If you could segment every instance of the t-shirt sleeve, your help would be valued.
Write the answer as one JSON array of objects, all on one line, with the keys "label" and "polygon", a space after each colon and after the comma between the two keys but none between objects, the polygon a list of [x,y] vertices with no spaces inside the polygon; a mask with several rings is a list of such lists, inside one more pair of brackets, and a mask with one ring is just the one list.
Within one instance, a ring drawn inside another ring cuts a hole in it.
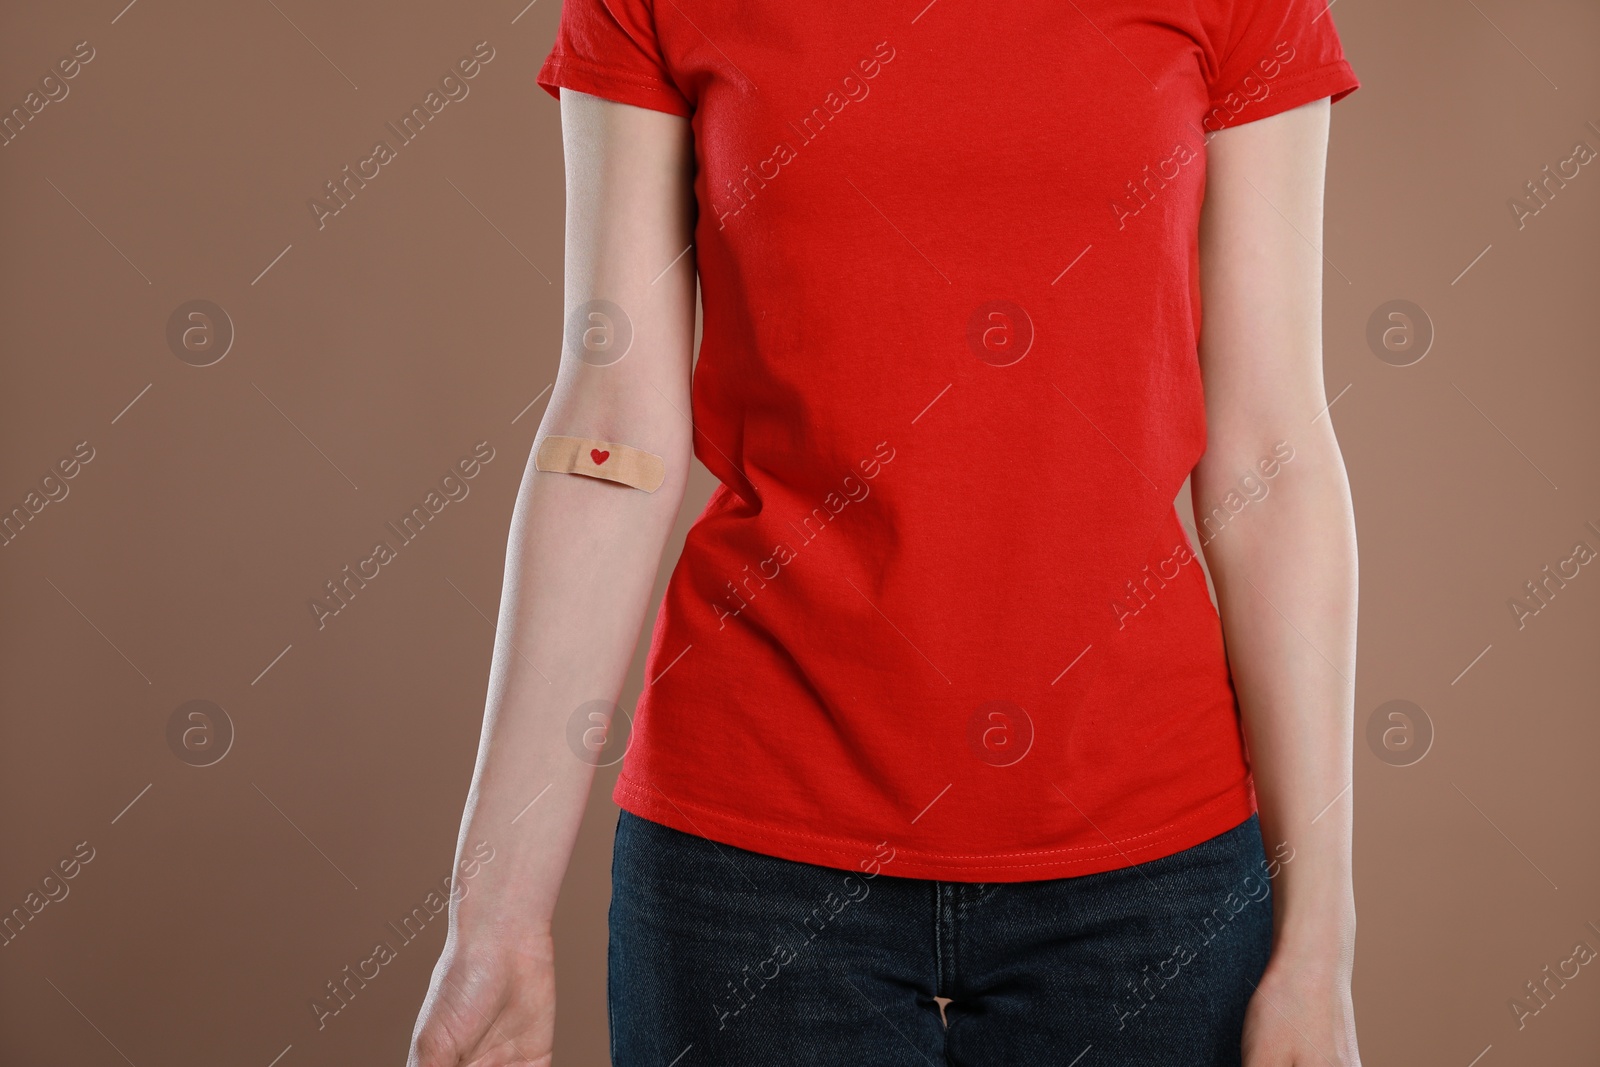
[{"label": "t-shirt sleeve", "polygon": [[1277,114],[1327,96],[1336,103],[1360,86],[1346,58],[1326,0],[1217,0],[1211,6],[1209,104],[1205,120],[1206,130],[1214,131]]},{"label": "t-shirt sleeve", "polygon": [[558,100],[561,86],[622,103],[689,117],[693,110],[670,75],[657,39],[654,13],[650,0],[564,0],[556,40],[537,77],[538,84]]}]

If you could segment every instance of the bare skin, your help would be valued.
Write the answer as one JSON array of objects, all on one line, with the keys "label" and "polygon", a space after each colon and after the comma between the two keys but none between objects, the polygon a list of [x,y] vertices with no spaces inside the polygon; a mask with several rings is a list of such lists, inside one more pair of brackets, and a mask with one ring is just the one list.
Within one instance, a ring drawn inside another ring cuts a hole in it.
[{"label": "bare skin", "polygon": [[[546,1067],[551,1063],[556,999],[551,921],[594,773],[567,745],[568,720],[579,704],[619,694],[692,459],[689,408],[695,267],[692,240],[693,139],[687,120],[563,89],[561,103],[567,171],[566,316],[591,299],[605,298],[625,308],[637,333],[627,358],[607,368],[585,364],[568,345],[540,432],[622,441],[663,456],[667,480],[653,495],[589,479],[527,470],[514,512],[483,736],[458,844],[458,861],[480,840],[497,849],[450,911],[450,931],[414,1032],[408,1067]],[[1358,1067],[1350,984],[1355,926],[1351,871],[1352,686],[1355,648],[1356,564],[1352,508],[1343,463],[1324,406],[1320,340],[1321,222],[1329,104],[1323,100],[1213,136],[1201,237],[1205,310],[1201,344],[1209,446],[1191,481],[1197,513],[1205,513],[1282,440],[1295,450],[1262,506],[1233,522],[1203,549],[1217,588],[1268,848],[1287,841],[1295,853],[1275,880],[1274,953],[1246,1015],[1245,1067]]]},{"label": "bare skin", "polygon": [[1206,514],[1281,441],[1293,448],[1293,459],[1272,479],[1270,495],[1219,530],[1203,550],[1214,581],[1255,781],[1262,830],[1269,853],[1282,841],[1295,851],[1274,882],[1274,942],[1270,961],[1247,1012],[1243,1042],[1245,1067],[1359,1067],[1350,985],[1355,929],[1352,865],[1353,681],[1355,675],[1357,576],[1355,524],[1346,471],[1326,407],[1321,354],[1322,215],[1330,104],[1326,99],[1215,134],[1208,147],[1208,185],[1201,226],[1202,332],[1200,348],[1208,427],[1207,449],[1190,482],[1197,516]]},{"label": "bare skin", "polygon": [[552,1058],[555,994],[551,920],[591,786],[593,768],[568,748],[568,720],[582,703],[619,696],[669,533],[682,499],[691,456],[690,387],[695,295],[695,253],[682,254],[692,240],[692,137],[687,120],[563,89],[561,103],[567,174],[565,317],[590,300],[606,299],[625,309],[636,334],[626,357],[607,367],[586,363],[569,343],[538,435],[570,435],[626,443],[664,457],[666,480],[653,494],[591,478],[534,471],[530,457],[513,516],[482,740],[458,845],[458,862],[478,840],[497,850],[451,909],[449,934],[413,1035],[410,1067],[545,1067]]}]

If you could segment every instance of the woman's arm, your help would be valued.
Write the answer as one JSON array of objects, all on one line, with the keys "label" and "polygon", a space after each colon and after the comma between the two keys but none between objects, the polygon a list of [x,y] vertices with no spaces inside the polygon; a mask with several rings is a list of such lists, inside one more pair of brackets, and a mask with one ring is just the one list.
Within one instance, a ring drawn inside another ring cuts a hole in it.
[{"label": "woman's arm", "polygon": [[[1273,955],[1246,1019],[1245,1047],[1247,1067],[1340,1067],[1358,1064],[1350,990],[1355,924],[1352,878],[1352,745],[1357,593],[1356,541],[1349,485],[1325,397],[1321,356],[1322,212],[1330,103],[1324,99],[1216,134],[1209,146],[1207,190],[1201,225],[1202,328],[1200,354],[1206,397],[1207,449],[1192,478],[1192,498],[1219,604],[1268,851],[1285,841],[1294,853],[1275,879]],[[1232,491],[1252,502],[1224,524],[1204,522]]]},{"label": "woman's arm", "polygon": [[[550,920],[583,814],[595,768],[568,745],[569,718],[586,701],[617,699],[639,634],[667,538],[680,504],[691,458],[690,392],[696,265],[689,248],[694,220],[692,135],[687,120],[563,89],[561,100],[567,191],[564,345],[558,379],[538,433],[625,443],[664,458],[666,480],[653,493],[583,476],[536,471],[530,456],[513,515],[484,725],[458,846],[450,932],[413,1037],[412,1067],[507,1062],[547,1064],[553,1041],[554,979]],[[631,324],[633,343],[621,361],[602,366],[614,353],[579,356],[580,337],[571,325],[585,303],[604,299],[621,308]],[[483,841],[495,857],[463,882],[460,864]]]}]

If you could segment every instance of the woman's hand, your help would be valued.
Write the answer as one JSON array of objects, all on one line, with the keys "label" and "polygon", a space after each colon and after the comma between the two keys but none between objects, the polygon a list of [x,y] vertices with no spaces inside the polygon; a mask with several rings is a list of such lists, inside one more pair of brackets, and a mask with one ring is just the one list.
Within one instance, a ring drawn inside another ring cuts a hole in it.
[{"label": "woman's hand", "polygon": [[1247,1009],[1242,1038],[1243,1067],[1360,1067],[1348,969],[1341,966],[1312,963],[1273,955]]},{"label": "woman's hand", "polygon": [[550,1067],[553,1051],[555,996],[553,941],[548,928],[520,929],[508,926],[458,936],[454,925],[435,971],[412,1038],[407,1067]]}]

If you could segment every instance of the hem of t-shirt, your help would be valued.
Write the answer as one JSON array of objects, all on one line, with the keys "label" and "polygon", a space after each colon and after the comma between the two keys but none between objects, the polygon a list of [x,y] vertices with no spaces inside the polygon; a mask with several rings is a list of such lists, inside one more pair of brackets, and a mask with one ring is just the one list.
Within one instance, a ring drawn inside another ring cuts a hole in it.
[{"label": "hem of t-shirt", "polygon": [[[1077,876],[1125,868],[1180,852],[1235,828],[1258,810],[1249,775],[1183,817],[1150,831],[1092,845],[986,854],[951,855],[910,849],[895,844],[892,832],[876,842],[826,835],[769,824],[700,803],[667,797],[658,790],[635,784],[624,771],[613,788],[613,801],[630,813],[676,830],[763,855],[855,872],[876,862],[883,874],[918,879],[972,882],[1016,882]],[[884,861],[879,847],[885,844],[892,850],[893,859]]]},{"label": "hem of t-shirt", "polygon": [[691,116],[691,110],[678,91],[667,83],[633,72],[623,72],[610,68],[600,67],[561,52],[552,52],[543,65],[537,77],[538,84],[559,101],[559,88],[564,87],[618,102],[668,113],[687,118]]},{"label": "hem of t-shirt", "polygon": [[[1335,104],[1361,86],[1348,59],[1340,58],[1290,79],[1272,85],[1270,93],[1260,100],[1250,102],[1236,115],[1230,115],[1221,125],[1209,130],[1215,132],[1275,115],[1325,97]],[[1208,103],[1207,118],[1216,110],[1227,110],[1225,103],[1215,100]]]}]

